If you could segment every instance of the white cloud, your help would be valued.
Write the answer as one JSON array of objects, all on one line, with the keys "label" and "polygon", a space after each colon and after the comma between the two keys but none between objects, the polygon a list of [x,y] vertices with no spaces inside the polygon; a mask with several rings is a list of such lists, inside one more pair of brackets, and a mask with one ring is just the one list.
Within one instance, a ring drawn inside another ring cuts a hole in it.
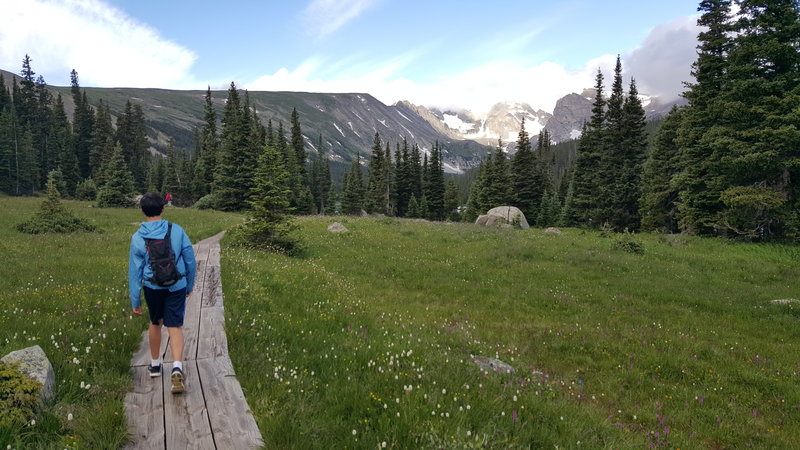
[{"label": "white cloud", "polygon": [[568,93],[577,92],[592,86],[597,67],[602,67],[607,74],[613,66],[614,55],[604,55],[589,62],[580,70],[568,70],[558,64],[547,62],[534,66],[524,66],[514,61],[498,60],[476,66],[462,73],[442,78],[435,82],[420,83],[395,75],[398,69],[411,61],[403,57],[365,69],[363,74],[355,77],[325,79],[316,72],[326,65],[320,59],[309,59],[293,70],[284,68],[246,84],[246,88],[252,90],[326,92],[346,93],[350,92],[369,93],[385,103],[391,104],[400,100],[407,100],[422,105],[453,109],[469,109],[476,113],[485,112],[494,104],[501,101],[521,101],[551,112],[558,99]]},{"label": "white cloud", "polygon": [[303,13],[306,22],[309,27],[310,33],[319,37],[324,37],[336,31],[350,21],[356,18],[368,9],[376,4],[380,0],[313,0],[305,9]]},{"label": "white cloud", "polygon": [[134,20],[123,13],[99,0],[28,0],[3,2],[0,18],[0,66],[17,72],[25,53],[31,55],[33,70],[45,76],[47,82],[55,84],[68,84],[70,71],[74,68],[79,72],[81,86],[154,87],[170,88],[195,87],[189,73],[196,56],[193,52],[175,43],[162,38],[156,30]]},{"label": "white cloud", "polygon": [[623,57],[623,70],[627,76],[633,76],[637,81],[637,86],[640,92],[660,96],[665,100],[672,100],[677,99],[684,89],[683,82],[691,79],[690,73],[692,64],[696,59],[697,36],[701,29],[696,24],[697,16],[682,16],[668,23],[657,26],[650,33],[639,48],[633,50]]}]

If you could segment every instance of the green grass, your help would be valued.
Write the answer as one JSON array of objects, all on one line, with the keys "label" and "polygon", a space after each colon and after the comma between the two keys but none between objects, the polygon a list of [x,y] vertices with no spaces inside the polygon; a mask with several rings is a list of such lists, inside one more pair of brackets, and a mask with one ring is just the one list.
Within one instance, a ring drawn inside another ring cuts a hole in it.
[{"label": "green grass", "polygon": [[[0,197],[0,300],[0,356],[11,351],[37,344],[42,347],[54,366],[56,377],[56,399],[34,418],[35,425],[0,429],[0,448],[111,448],[115,448],[127,442],[127,429],[123,407],[124,396],[131,386],[129,363],[147,325],[147,318],[131,316],[127,289],[127,264],[130,239],[143,215],[136,209],[97,209],[84,202],[63,202],[80,217],[87,218],[101,229],[104,233],[26,235],[15,231],[15,225],[31,217],[38,209],[41,199]],[[194,242],[217,233],[240,220],[234,215],[174,208],[166,210],[165,219],[182,224]]]},{"label": "green grass", "polygon": [[[222,265],[228,337],[234,365],[268,448],[374,448],[385,443],[387,448],[554,448],[642,448],[648,446],[678,448],[794,448],[800,438],[800,310],[797,305],[771,305],[769,299],[798,298],[798,247],[742,244],[683,236],[636,235],[645,250],[641,256],[612,248],[618,237],[567,229],[563,235],[546,235],[540,230],[517,231],[388,219],[341,219],[352,232],[336,235],[325,231],[334,218],[300,219],[300,231],[309,249],[303,259],[223,247]],[[471,355],[497,357],[516,368],[514,376],[481,373],[470,360]]]}]

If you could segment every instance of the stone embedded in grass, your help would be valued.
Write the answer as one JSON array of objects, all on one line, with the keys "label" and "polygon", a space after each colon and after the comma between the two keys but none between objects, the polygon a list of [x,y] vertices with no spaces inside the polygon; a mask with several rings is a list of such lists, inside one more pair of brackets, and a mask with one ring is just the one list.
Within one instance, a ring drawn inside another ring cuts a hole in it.
[{"label": "stone embedded in grass", "polygon": [[787,304],[800,303],[800,300],[796,299],[774,299],[776,300],[771,300],[771,302],[769,303],[783,305]]},{"label": "stone embedded in grass", "polygon": [[550,234],[560,234],[562,233],[560,229],[554,227],[550,227],[544,230],[546,231],[543,232]]},{"label": "stone embedded in grass", "polygon": [[530,228],[525,216],[519,208],[508,206],[502,206],[490,209],[486,214],[481,216],[476,220],[475,224],[489,227],[494,226],[499,226],[510,225],[518,227],[522,229],[528,229]]},{"label": "stone embedded in grass", "polygon": [[333,224],[329,225],[327,229],[329,232],[338,233],[345,233],[350,231],[342,224],[338,222],[334,222]]},{"label": "stone embedded in grass", "polygon": [[51,399],[54,395],[55,377],[54,370],[45,353],[39,345],[35,345],[30,347],[12,352],[0,358],[0,362],[8,364],[19,362],[18,370],[30,378],[41,383],[42,387],[40,394],[40,399],[44,402]]},{"label": "stone embedded in grass", "polygon": [[514,374],[515,370],[512,366],[498,359],[481,356],[473,356],[472,361],[481,368],[485,372],[493,371],[497,373],[504,374]]}]

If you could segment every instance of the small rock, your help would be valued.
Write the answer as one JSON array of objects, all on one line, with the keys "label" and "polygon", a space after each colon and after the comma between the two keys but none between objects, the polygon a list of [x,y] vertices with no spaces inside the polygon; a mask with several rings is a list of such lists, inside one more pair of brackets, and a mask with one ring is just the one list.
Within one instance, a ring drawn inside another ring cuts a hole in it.
[{"label": "small rock", "polygon": [[779,304],[783,305],[785,304],[800,303],[800,300],[796,299],[776,299],[771,301],[772,304]]},{"label": "small rock", "polygon": [[556,234],[560,234],[562,233],[560,229],[553,227],[547,227],[549,228],[545,229],[545,233]]},{"label": "small rock", "polygon": [[0,362],[8,364],[15,362],[19,363],[18,370],[30,378],[43,384],[43,386],[40,392],[40,399],[44,402],[51,400],[54,394],[55,376],[53,368],[45,353],[39,345],[34,346],[12,352],[0,358]]},{"label": "small rock", "polygon": [[481,356],[473,356],[471,360],[483,370],[487,372],[492,371],[502,374],[514,374],[515,370],[512,366],[498,359]]},{"label": "small rock", "polygon": [[342,224],[338,222],[334,222],[333,224],[329,225],[327,229],[329,232],[338,233],[345,233],[350,231]]}]

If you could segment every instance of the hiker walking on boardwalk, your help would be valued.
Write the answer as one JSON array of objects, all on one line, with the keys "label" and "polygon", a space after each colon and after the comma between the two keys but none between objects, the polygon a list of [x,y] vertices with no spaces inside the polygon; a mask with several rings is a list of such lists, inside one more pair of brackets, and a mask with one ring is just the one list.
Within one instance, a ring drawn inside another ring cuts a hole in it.
[{"label": "hiker walking on boardwalk", "polygon": [[193,290],[196,271],[195,255],[189,238],[180,226],[163,220],[161,216],[164,208],[164,201],[160,195],[149,193],[143,196],[140,202],[140,207],[147,219],[141,223],[139,230],[131,238],[128,275],[130,300],[134,314],[142,315],[140,295],[143,288],[151,323],[148,333],[151,356],[150,377],[159,377],[163,369],[160,352],[162,324],[167,327],[170,341],[170,347],[174,361],[171,376],[171,393],[181,393],[185,391],[182,366],[184,341],[182,330],[187,298]]}]

